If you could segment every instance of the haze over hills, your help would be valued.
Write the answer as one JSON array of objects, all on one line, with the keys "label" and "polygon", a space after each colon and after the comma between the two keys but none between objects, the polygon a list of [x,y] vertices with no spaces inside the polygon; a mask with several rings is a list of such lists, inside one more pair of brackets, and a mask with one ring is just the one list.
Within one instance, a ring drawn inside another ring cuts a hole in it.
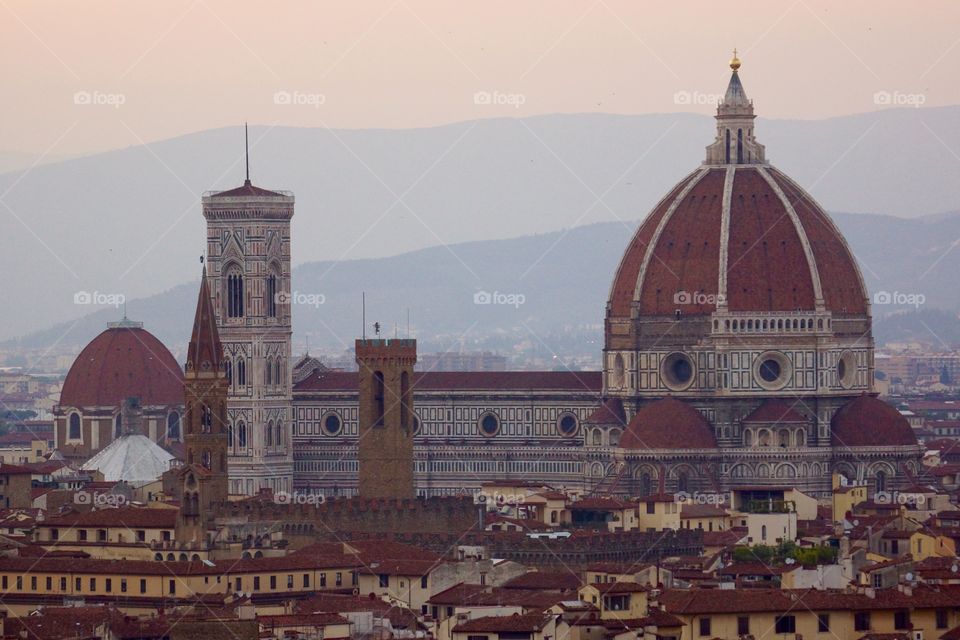
[{"label": "haze over hills", "polygon": [[[525,339],[548,346],[550,336],[571,331],[592,340],[598,355],[601,347],[604,307],[614,270],[638,222],[624,223],[599,223],[551,233],[505,240],[488,240],[424,249],[388,258],[313,262],[298,266],[293,271],[295,351],[301,351],[309,335],[309,345],[330,349],[347,348],[361,331],[361,289],[366,291],[368,324],[380,320],[387,335],[392,335],[395,324],[405,333],[406,309],[411,309],[412,333],[423,341],[424,351],[472,346],[477,339],[501,334],[516,342]],[[960,212],[910,220],[866,214],[839,214],[834,216],[858,257],[871,292],[924,296],[923,304],[901,303],[873,305],[878,342],[913,337],[937,344],[960,343],[960,324],[955,316],[960,303],[954,276],[960,269],[960,251],[952,251],[950,238],[960,237]],[[157,295],[128,302],[128,311],[177,353],[184,349],[191,324],[197,284],[195,280]],[[24,347],[44,348],[52,344],[81,346],[123,313],[119,309],[105,308],[78,321],[59,324],[15,342]],[[476,304],[475,294],[500,294],[489,304]]]},{"label": "haze over hills", "polygon": [[[360,289],[371,291],[371,305],[382,299],[384,320],[411,305],[418,320],[454,333],[465,312],[448,300],[482,289],[525,292],[531,322],[540,314],[551,323],[599,324],[612,270],[637,222],[676,181],[699,164],[714,131],[711,117],[687,114],[636,115],[565,115],[473,121],[426,129],[332,131],[321,128],[251,128],[252,171],[255,184],[294,191],[298,200],[293,225],[294,288],[327,294],[322,320],[347,339],[355,333],[356,313],[336,307],[339,292],[354,302]],[[129,309],[165,339],[179,340],[182,304],[172,310],[178,318],[168,329],[162,321],[173,298],[151,296],[196,278],[205,240],[198,196],[206,189],[232,188],[242,179],[242,130],[234,128],[206,131],[148,145],[82,157],[1,175],[0,255],[4,269],[3,300],[29,300],[30,314],[7,314],[0,340],[82,318],[92,307],[73,303],[76,292],[120,293],[146,307]],[[891,110],[819,121],[759,121],[757,131],[772,161],[806,187],[830,210],[879,212],[900,218],[871,218],[860,227],[842,220],[870,279],[906,285],[934,262],[935,270],[923,276],[953,309],[944,272],[954,256],[935,262],[960,234],[955,216],[914,222],[901,219],[956,209],[960,203],[959,182],[960,107]],[[582,228],[557,241],[556,230],[620,219],[628,222]],[[543,234],[494,244],[491,238]],[[436,245],[466,245],[400,255]],[[402,284],[386,294],[388,277]],[[80,344],[96,332],[92,329],[75,338]],[[399,278],[405,268],[418,278]]]}]

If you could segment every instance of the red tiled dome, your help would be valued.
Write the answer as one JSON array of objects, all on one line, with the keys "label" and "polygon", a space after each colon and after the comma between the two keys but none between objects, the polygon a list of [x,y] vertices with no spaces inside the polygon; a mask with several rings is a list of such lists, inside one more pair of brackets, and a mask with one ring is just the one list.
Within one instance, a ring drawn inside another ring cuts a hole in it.
[{"label": "red tiled dome", "polygon": [[697,449],[716,448],[717,444],[712,427],[699,411],[683,402],[669,396],[646,405],[639,410],[620,439],[620,447],[627,449]]},{"label": "red tiled dome", "polygon": [[917,439],[907,419],[894,407],[872,396],[862,395],[842,406],[836,413],[831,422],[831,440],[834,447],[893,446],[917,446]]},{"label": "red tiled dome", "polygon": [[60,399],[60,405],[74,407],[119,406],[128,397],[139,397],[142,405],[179,405],[183,403],[182,369],[168,349],[150,332],[135,326],[110,327],[91,341],[82,351],[74,362],[64,381]]},{"label": "red tiled dome", "polygon": [[[632,304],[637,304],[640,315],[673,315],[678,308],[686,315],[706,315],[716,310],[716,296],[724,293],[729,312],[750,312],[814,310],[819,286],[825,309],[839,315],[867,313],[867,293],[855,261],[841,233],[813,198],[778,170],[764,163],[720,166],[704,165],[677,184],[643,221],[625,252],[613,282],[608,305],[608,318],[630,318]],[[674,298],[679,293],[704,294],[681,305]],[[726,278],[721,278],[722,247],[726,247]],[[724,202],[729,202],[725,226]]]}]

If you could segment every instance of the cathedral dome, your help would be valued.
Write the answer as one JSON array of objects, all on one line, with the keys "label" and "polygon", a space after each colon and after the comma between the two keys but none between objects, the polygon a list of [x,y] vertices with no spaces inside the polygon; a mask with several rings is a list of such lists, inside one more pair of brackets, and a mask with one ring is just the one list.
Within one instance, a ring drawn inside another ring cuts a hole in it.
[{"label": "cathedral dome", "polygon": [[700,449],[717,448],[717,443],[711,426],[701,413],[686,403],[669,396],[643,406],[635,415],[620,440],[620,447],[627,449]]},{"label": "cathedral dome", "polygon": [[830,312],[835,316],[865,316],[868,312],[867,292],[853,255],[835,224],[813,198],[787,176],[766,162],[764,146],[758,143],[753,132],[753,104],[745,94],[735,66],[724,98],[718,107],[716,140],[708,146],[706,162],[674,186],[645,218],[625,251],[611,288],[607,310],[608,321],[630,320],[632,312],[640,316],[703,316],[719,311],[756,313],[810,311]]},{"label": "cathedral dome", "polygon": [[182,369],[170,351],[154,336],[138,323],[125,321],[113,324],[90,342],[81,352],[71,367],[64,381],[60,399],[60,406],[79,407],[117,407],[128,397],[139,397],[142,406],[161,405],[179,405],[183,403]]},{"label": "cathedral dome", "polygon": [[917,439],[908,421],[896,408],[873,396],[862,395],[847,403],[837,411],[831,422],[831,438],[833,446],[840,448],[884,446],[917,446]]}]

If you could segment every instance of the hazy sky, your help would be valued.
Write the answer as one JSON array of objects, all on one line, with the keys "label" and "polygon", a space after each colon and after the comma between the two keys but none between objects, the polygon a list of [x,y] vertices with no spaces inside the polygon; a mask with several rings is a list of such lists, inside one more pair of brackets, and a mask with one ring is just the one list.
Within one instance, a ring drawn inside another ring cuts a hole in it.
[{"label": "hazy sky", "polygon": [[646,2],[609,0],[520,0],[467,2],[428,0],[298,1],[180,0],[146,1],[0,0],[0,65],[5,99],[0,104],[0,151],[63,154],[115,148],[238,123],[364,128],[427,126],[466,119],[562,112],[608,112],[629,114],[678,111],[712,112],[711,99],[724,88],[731,47],[741,49],[743,81],[763,117],[818,118],[874,110],[892,102],[933,106],[960,103],[960,3],[953,1],[910,3],[887,1]]}]

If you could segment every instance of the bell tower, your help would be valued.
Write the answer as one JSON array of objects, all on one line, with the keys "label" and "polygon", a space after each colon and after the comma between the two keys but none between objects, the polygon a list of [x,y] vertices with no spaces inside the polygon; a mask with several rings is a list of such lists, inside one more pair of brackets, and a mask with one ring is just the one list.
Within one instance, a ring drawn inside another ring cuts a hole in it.
[{"label": "bell tower", "polygon": [[228,390],[228,440],[231,494],[255,495],[262,487],[278,492],[291,492],[293,469],[292,440],[291,306],[290,225],[294,210],[294,194],[257,187],[249,179],[249,164],[243,186],[225,191],[205,193],[202,202],[207,228],[207,257],[210,274],[210,287],[224,351],[224,366]]},{"label": "bell tower", "polygon": [[179,473],[181,507],[177,525],[176,538],[178,543],[201,542],[213,524],[215,506],[228,500],[227,387],[222,348],[218,333],[206,271],[204,267],[184,376],[185,408],[185,464]]},{"label": "bell tower", "polygon": [[359,470],[359,494],[366,498],[393,498],[402,499],[415,497],[413,443],[415,426],[412,387],[413,371],[417,358],[416,341],[412,339],[362,339],[356,341],[355,350],[359,373],[359,423],[358,446]]}]

